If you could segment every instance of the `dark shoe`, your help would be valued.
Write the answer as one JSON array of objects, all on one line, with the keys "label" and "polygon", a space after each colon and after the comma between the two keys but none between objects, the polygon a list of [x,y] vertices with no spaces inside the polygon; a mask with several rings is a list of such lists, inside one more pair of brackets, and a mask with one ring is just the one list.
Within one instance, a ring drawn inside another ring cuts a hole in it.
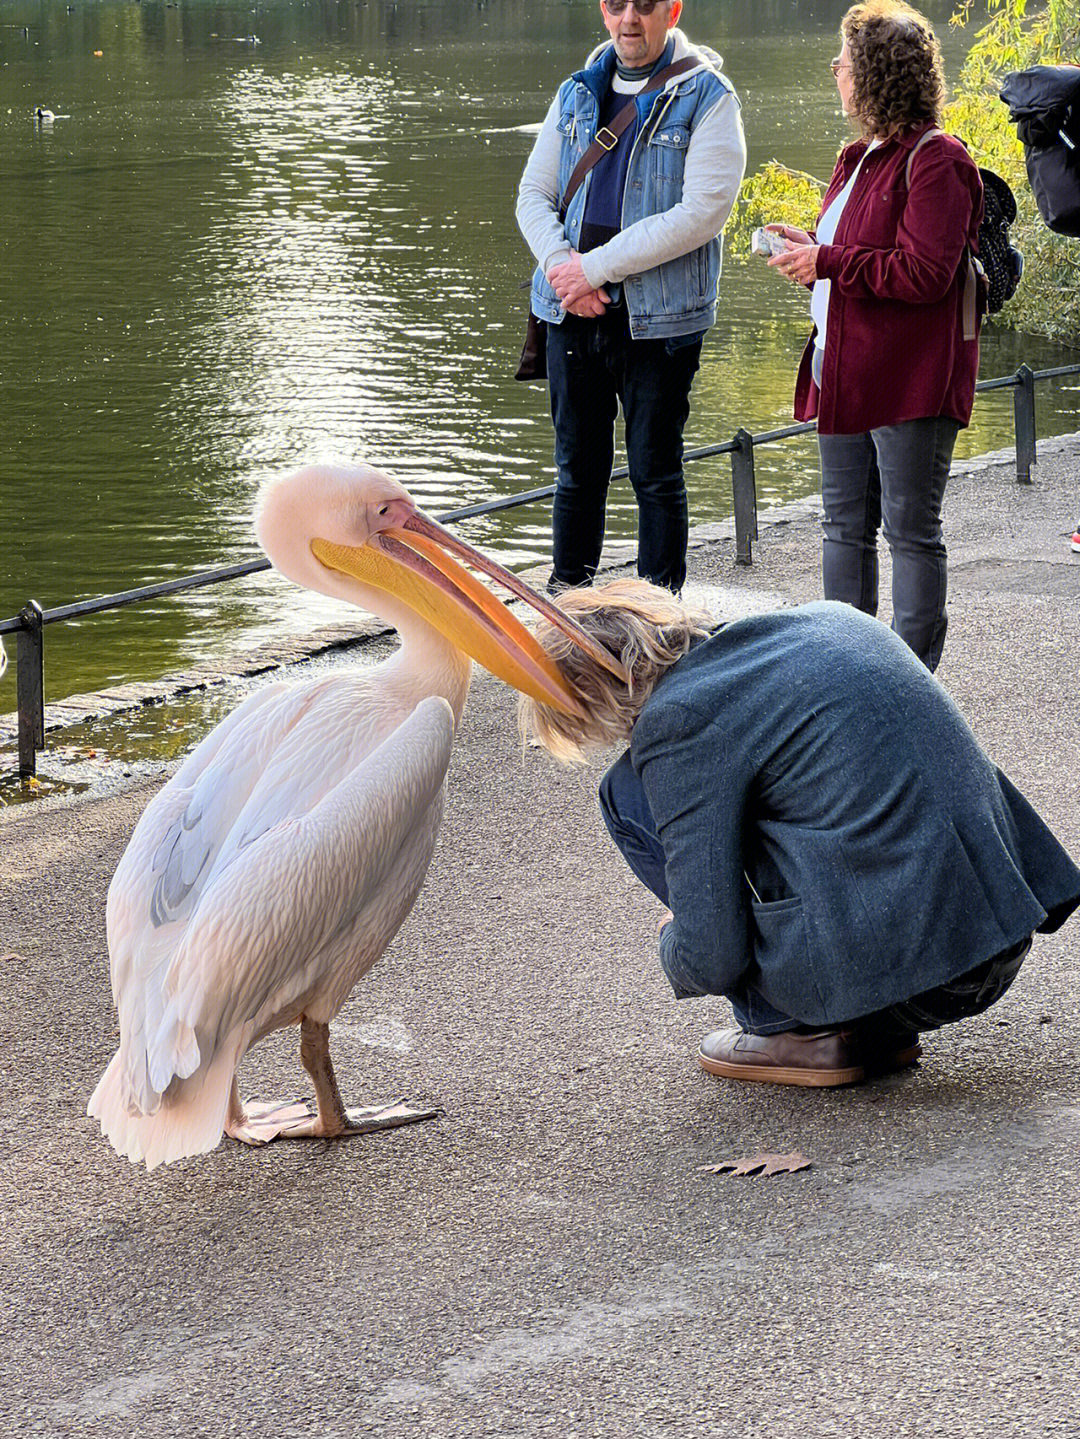
[{"label": "dark shoe", "polygon": [[893,1072],[915,1063],[923,1054],[917,1031],[911,1030],[892,1034],[887,1038],[861,1033],[857,1026],[853,1038],[857,1044],[867,1077]]},{"label": "dark shoe", "polygon": [[698,1060],[706,1071],[717,1076],[746,1081],[812,1087],[835,1087],[862,1082],[870,1074],[880,1074],[904,1067],[913,1062],[921,1052],[916,1035],[911,1036],[913,1043],[869,1061],[860,1053],[851,1031],[830,1029],[809,1033],[787,1031],[768,1036],[752,1035],[735,1027],[707,1034],[699,1046]]}]

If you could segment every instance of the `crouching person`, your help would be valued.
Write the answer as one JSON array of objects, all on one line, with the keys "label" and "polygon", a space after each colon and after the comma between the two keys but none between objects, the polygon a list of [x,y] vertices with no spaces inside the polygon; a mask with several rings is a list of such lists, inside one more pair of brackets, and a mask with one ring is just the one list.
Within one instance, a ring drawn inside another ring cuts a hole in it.
[{"label": "crouching person", "polygon": [[671,912],[660,933],[660,959],[677,997],[713,994],[729,999],[739,1026],[705,1035],[698,1054],[703,1068],[721,1077],[807,1086],[840,1086],[908,1065],[919,1056],[919,1034],[980,1013],[1002,996],[1017,975],[1035,932],[1054,932],[1080,903],[1080,871],[1027,801],[984,754],[955,704],[898,637],[876,621],[844,604],[816,603],[732,622],[710,633],[708,619],[652,585],[627,580],[560,594],[558,603],[624,662],[632,683],[618,681],[551,630],[540,641],[579,691],[589,718],[577,721],[525,699],[522,722],[553,755],[573,763],[598,746],[629,745],[601,780],[600,803],[610,834],[635,874]]}]

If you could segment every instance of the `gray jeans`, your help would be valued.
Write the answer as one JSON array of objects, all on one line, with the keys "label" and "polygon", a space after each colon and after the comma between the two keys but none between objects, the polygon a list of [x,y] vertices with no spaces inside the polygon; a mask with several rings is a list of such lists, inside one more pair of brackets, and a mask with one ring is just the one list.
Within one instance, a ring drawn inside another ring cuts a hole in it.
[{"label": "gray jeans", "polygon": [[875,616],[878,604],[878,529],[882,528],[892,556],[893,628],[932,672],[940,660],[946,633],[946,552],[941,529],[941,509],[959,424],[946,417],[913,420],[855,435],[819,435],[824,514],[823,581],[825,599],[842,601]]}]

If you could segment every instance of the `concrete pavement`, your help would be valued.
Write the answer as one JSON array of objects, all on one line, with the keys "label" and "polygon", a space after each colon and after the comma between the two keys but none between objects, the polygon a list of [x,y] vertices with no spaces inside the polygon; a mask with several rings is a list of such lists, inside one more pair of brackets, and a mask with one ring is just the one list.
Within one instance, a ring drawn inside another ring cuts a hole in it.
[{"label": "concrete pavement", "polygon": [[[445,1108],[439,1121],[339,1144],[233,1145],[148,1175],[115,1156],[84,1114],[86,1099],[115,1044],[103,924],[107,882],[150,788],[0,812],[0,964],[3,1073],[0,1434],[155,1439],[220,1435],[488,1439],[528,1436],[759,1439],[1080,1436],[1075,1380],[1080,1346],[1077,1209],[1080,1174],[1080,921],[1037,944],[1014,990],[988,1015],[929,1038],[919,1069],[832,1094],[724,1084],[701,1073],[692,1059],[699,1034],[727,1017],[721,1002],[674,1002],[654,958],[658,906],[634,884],[604,836],[593,799],[597,771],[568,772],[517,741],[511,695],[478,675],[451,770],[446,821],[426,886],[406,926],[333,1027],[342,1088],[354,1103],[400,1096]],[[1007,464],[963,466],[947,498],[952,622],[940,675],[992,754],[1080,856],[1080,709],[1076,701],[1080,564],[1065,540],[1080,517],[1080,436],[1043,444],[1035,485],[1018,488]],[[728,526],[697,532],[690,580],[712,603],[733,611],[817,597],[819,543],[812,501],[763,526],[752,570],[735,568]],[[245,1094],[304,1094],[294,1035],[263,1043],[240,1070]],[[699,1166],[764,1150],[803,1150],[813,1168],[771,1180],[702,1175]]]}]

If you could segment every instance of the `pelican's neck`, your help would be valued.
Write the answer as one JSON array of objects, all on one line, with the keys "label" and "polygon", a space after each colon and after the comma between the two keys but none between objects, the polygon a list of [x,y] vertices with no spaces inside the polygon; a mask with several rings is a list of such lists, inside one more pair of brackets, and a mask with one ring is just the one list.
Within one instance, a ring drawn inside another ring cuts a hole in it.
[{"label": "pelican's neck", "polygon": [[[456,727],[461,718],[468,692],[472,667],[471,659],[407,607],[380,605],[385,617],[396,626],[401,646],[386,662],[384,672],[387,682],[399,689],[405,699],[415,704],[430,696],[437,695],[446,699],[453,709]],[[387,613],[393,607],[395,614]]]}]

